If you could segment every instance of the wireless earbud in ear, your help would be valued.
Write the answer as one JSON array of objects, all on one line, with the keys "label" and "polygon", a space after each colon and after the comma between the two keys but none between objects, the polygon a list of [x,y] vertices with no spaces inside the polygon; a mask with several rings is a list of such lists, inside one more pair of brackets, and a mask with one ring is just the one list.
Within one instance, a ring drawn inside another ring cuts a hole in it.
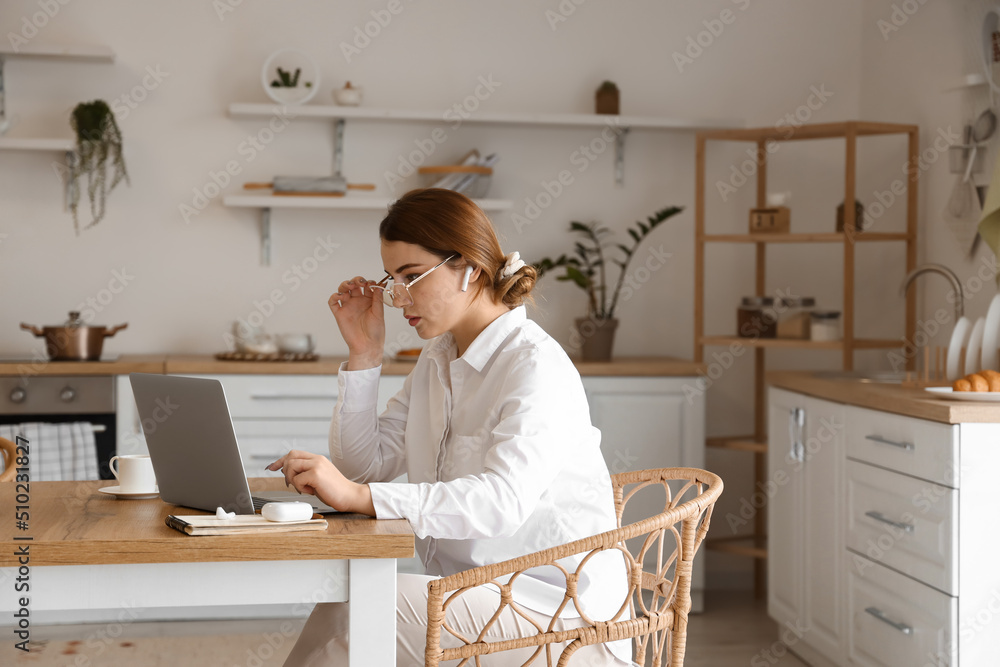
[{"label": "wireless earbud in ear", "polygon": [[474,270],[474,266],[468,265],[465,270],[461,291],[466,293],[470,277]]}]

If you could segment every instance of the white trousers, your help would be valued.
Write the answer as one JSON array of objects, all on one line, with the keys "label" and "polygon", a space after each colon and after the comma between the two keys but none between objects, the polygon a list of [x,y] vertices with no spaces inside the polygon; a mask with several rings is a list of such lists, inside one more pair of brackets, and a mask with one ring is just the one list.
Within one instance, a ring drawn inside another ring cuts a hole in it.
[{"label": "white trousers", "polygon": [[[316,605],[295,645],[285,662],[283,667],[333,667],[347,664],[347,603],[322,603]],[[398,667],[416,667],[424,664],[427,623],[427,583],[435,577],[413,574],[398,574],[397,580],[396,629],[396,663]],[[499,594],[482,586],[463,593],[460,603],[449,606],[447,617],[450,625],[466,637],[474,638],[499,607]],[[537,634],[537,629],[507,607],[487,634],[490,640],[510,639]],[[580,648],[570,662],[575,667],[607,667],[624,665],[603,644]],[[481,665],[492,667],[523,665],[537,648],[531,647],[481,657]],[[443,648],[458,647],[463,643],[443,629],[441,641]],[[581,620],[570,618],[556,622],[556,629],[566,629],[579,626]],[[547,628],[551,617],[525,610],[542,628]],[[558,658],[564,644],[553,644],[553,664]],[[532,664],[541,666],[546,664],[544,649]],[[459,661],[449,661],[441,664],[454,665]]]}]

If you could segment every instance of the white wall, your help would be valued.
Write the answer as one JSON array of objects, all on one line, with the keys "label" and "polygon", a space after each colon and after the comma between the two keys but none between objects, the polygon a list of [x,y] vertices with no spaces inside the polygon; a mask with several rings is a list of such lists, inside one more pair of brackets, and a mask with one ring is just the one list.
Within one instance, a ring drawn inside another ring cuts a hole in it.
[{"label": "white wall", "polygon": [[[78,101],[129,95],[151,68],[166,73],[140,104],[119,117],[132,184],[111,194],[105,221],[75,237],[50,155],[0,153],[0,309],[7,322],[0,330],[0,355],[39,347],[16,323],[57,324],[78,304],[101,295],[118,269],[133,277],[125,290],[101,307],[94,324],[129,323],[129,328],[107,343],[109,353],[211,353],[225,349],[222,335],[236,318],[246,318],[277,288],[285,299],[264,323],[271,332],[310,331],[325,355],[347,351],[326,308],[326,299],[343,277],[381,273],[376,234],[379,213],[275,212],[273,265],[260,267],[256,211],[222,208],[219,197],[187,224],[178,210],[234,159],[243,171],[226,192],[238,191],[241,182],[281,175],[323,175],[331,170],[331,124],[296,120],[251,161],[239,146],[264,123],[226,116],[229,103],[266,101],[258,80],[262,61],[277,48],[296,45],[320,61],[323,79],[316,102],[325,102],[346,79],[365,88],[365,105],[445,111],[471,94],[483,76],[501,83],[480,110],[590,113],[597,84],[612,78],[622,91],[622,112],[637,115],[744,118],[749,126],[772,125],[805,106],[814,86],[833,95],[809,115],[810,123],[857,118],[929,124],[919,109],[878,91],[889,77],[872,58],[871,3],[810,0],[713,0],[695,3],[649,0],[633,2],[410,2],[349,64],[339,47],[388,2],[355,3],[242,1],[220,16],[216,4],[195,0],[154,3],[91,0],[66,4],[31,42],[103,43],[118,53],[113,66],[12,60],[7,66],[8,112],[22,121],[12,132],[69,136],[67,116]],[[677,204],[687,209],[651,238],[674,256],[622,309],[616,354],[692,356],[693,133],[634,131],[627,139],[626,186],[614,187],[611,150],[604,153],[533,224],[519,233],[507,213],[492,216],[505,248],[532,260],[570,250],[567,222],[599,220],[619,230],[661,207]],[[382,176],[436,126],[446,127],[449,137],[430,162],[448,163],[472,148],[502,154],[491,196],[512,199],[517,212],[562,170],[575,168],[570,155],[598,135],[592,130],[467,126],[454,130],[440,124],[347,123],[345,172],[352,181],[377,183],[382,195],[397,195],[418,184],[414,178],[392,192]],[[770,168],[772,190],[792,190],[795,224],[833,229],[833,209],[841,199],[843,157],[835,144],[785,150]],[[839,254],[820,249],[778,250],[771,256],[771,288],[815,295],[830,306],[839,303]],[[723,247],[710,254],[708,320],[711,333],[732,331],[738,297],[752,292],[752,249]],[[742,362],[709,394],[709,435],[750,430],[749,363]],[[571,320],[586,310],[582,292],[548,278],[540,284],[533,314],[560,342],[568,343]],[[744,228],[752,185],[723,203],[714,185],[742,155],[742,145],[712,152],[709,226],[716,230]],[[727,535],[725,515],[751,493],[747,455],[711,451],[708,464],[728,481],[715,530]],[[320,236],[341,247],[296,289],[287,273],[313,253]],[[0,8],[2,32],[18,31],[40,8],[35,1],[7,1]],[[775,365],[837,365],[835,355],[794,355],[775,359]],[[672,56],[700,38],[708,47],[680,69]],[[745,572],[749,562],[712,555],[717,569]],[[401,319],[392,323],[388,339],[415,344]],[[549,24],[560,8],[575,8],[565,21]],[[918,88],[923,76],[914,70],[900,74]],[[862,291],[863,308],[881,298]]]}]

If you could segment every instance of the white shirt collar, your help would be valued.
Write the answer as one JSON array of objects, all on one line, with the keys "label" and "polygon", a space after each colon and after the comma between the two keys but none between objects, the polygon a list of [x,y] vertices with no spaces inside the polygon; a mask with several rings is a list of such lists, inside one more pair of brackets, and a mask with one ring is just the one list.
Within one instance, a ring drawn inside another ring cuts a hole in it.
[{"label": "white shirt collar", "polygon": [[[461,358],[478,372],[481,372],[496,350],[512,331],[526,321],[526,307],[521,305],[498,317],[485,328],[472,342]],[[428,352],[431,357],[440,362],[447,363],[453,360],[455,343],[453,334],[447,332],[436,339]]]}]

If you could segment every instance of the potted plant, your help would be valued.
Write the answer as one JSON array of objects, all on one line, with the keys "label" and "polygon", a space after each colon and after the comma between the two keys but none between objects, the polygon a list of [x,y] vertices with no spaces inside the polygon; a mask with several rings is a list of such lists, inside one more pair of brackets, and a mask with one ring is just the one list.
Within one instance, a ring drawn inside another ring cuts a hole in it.
[{"label": "potted plant", "polygon": [[619,115],[619,90],[614,82],[610,81],[604,81],[596,92],[596,114],[602,114]]},{"label": "potted plant", "polygon": [[121,133],[110,107],[102,99],[79,104],[73,109],[70,124],[76,135],[76,152],[68,174],[69,184],[69,207],[72,213],[76,232],[80,233],[78,207],[82,182],[86,178],[92,220],[84,229],[94,226],[104,217],[106,197],[121,180],[129,181],[123,157],[123,143]]},{"label": "potted plant", "polygon": [[[557,280],[570,281],[586,291],[588,296],[588,316],[574,320],[582,343],[581,354],[584,360],[610,360],[615,331],[618,322],[614,317],[625,282],[628,267],[641,243],[654,229],[670,218],[681,212],[684,208],[673,206],[657,211],[644,222],[638,221],[635,226],[627,229],[632,241],[630,245],[618,243],[614,247],[620,253],[618,258],[608,258],[605,253],[607,237],[612,233],[608,228],[599,226],[596,222],[589,224],[574,221],[570,222],[569,231],[581,235],[584,239],[575,243],[573,255],[561,255],[558,259],[544,258],[534,265],[539,277],[560,267],[565,271]],[[613,290],[608,292],[607,265],[609,261],[619,267],[619,274]]]}]

